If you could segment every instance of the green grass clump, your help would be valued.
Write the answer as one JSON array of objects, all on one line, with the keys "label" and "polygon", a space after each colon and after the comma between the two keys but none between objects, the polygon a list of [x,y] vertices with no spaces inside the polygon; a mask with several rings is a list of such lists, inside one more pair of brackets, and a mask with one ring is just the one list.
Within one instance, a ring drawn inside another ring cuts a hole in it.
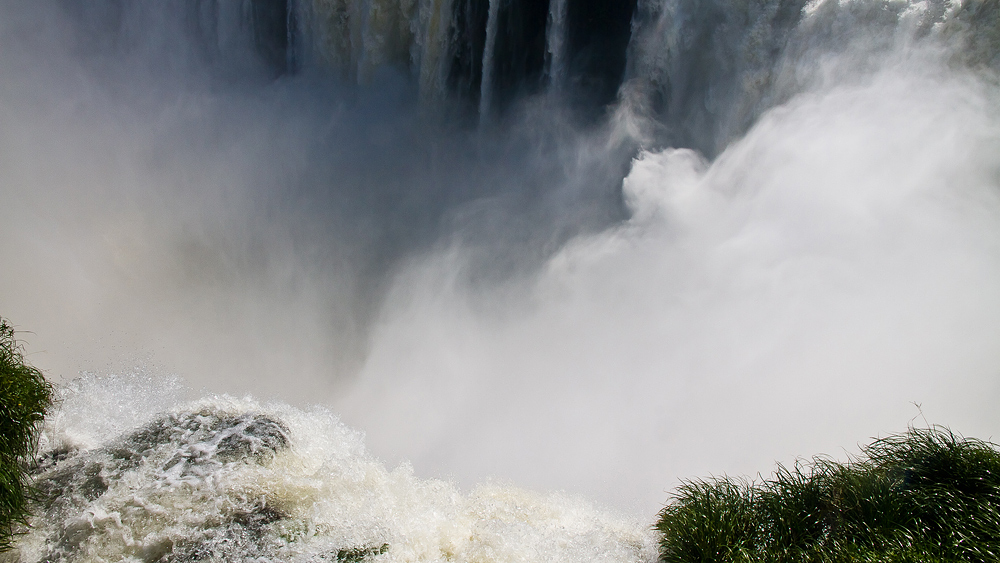
[{"label": "green grass clump", "polygon": [[822,457],[788,468],[780,466],[773,478],[757,483],[728,477],[684,482],[660,514],[655,528],[662,534],[660,560],[665,563],[750,562],[787,563],[909,563],[1000,562],[1000,452],[994,444],[959,436],[946,429],[936,427],[927,429],[910,429],[907,433],[878,440],[864,449],[862,456],[842,464]]},{"label": "green grass clump", "polygon": [[34,451],[39,424],[52,401],[52,389],[39,370],[25,363],[21,348],[14,336],[14,329],[4,320],[0,318],[0,552],[10,548],[13,535],[17,527],[26,522],[27,515],[26,494],[29,490],[25,469]]}]

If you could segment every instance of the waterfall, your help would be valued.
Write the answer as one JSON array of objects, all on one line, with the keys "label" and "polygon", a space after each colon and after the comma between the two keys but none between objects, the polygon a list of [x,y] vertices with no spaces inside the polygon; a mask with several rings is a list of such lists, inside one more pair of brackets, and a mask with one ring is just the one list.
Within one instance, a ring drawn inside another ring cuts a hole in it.
[{"label": "waterfall", "polygon": [[[536,4],[487,0],[258,0],[242,3],[200,0],[176,14],[146,2],[124,5],[108,1],[66,8],[92,31],[96,45],[130,45],[171,59],[172,68],[199,59],[226,76],[245,74],[254,66],[246,47],[254,42],[258,58],[276,74],[304,71],[335,74],[356,83],[369,83],[380,69],[393,68],[413,76],[425,104],[465,97],[484,120],[493,112],[503,112],[513,99],[547,88],[551,95],[567,91],[569,102],[598,115],[613,101],[623,81],[630,81],[632,91],[642,91],[665,133],[661,143],[694,147],[706,154],[715,154],[770,107],[797,91],[809,79],[808,70],[784,63],[810,52],[884,52],[905,35],[953,37],[968,44],[964,57],[995,66],[996,42],[989,30],[990,2],[953,2],[757,0],[733,4],[725,0],[552,0],[545,4],[544,46],[524,31],[534,24]],[[542,63],[541,80],[534,78],[534,56]]]},{"label": "waterfall", "polygon": [[414,38],[414,42],[411,48],[411,60],[417,76],[421,98],[427,103],[439,101],[445,97],[446,78],[449,49],[449,37],[452,25],[453,0],[420,0],[419,6],[411,23],[411,28]]},{"label": "waterfall", "polygon": [[500,0],[489,0],[489,9],[487,22],[486,35],[482,66],[482,77],[479,106],[480,122],[488,120],[492,108],[494,67],[494,56],[497,40]]},{"label": "waterfall", "polygon": [[304,0],[298,0],[294,15],[309,42],[318,64],[334,70],[344,77],[362,84],[368,83],[380,68],[391,67],[407,71],[416,78],[422,98],[429,103],[444,97],[449,35],[451,27],[452,0],[312,0],[310,7],[302,6]]},{"label": "waterfall", "polygon": [[[997,435],[1000,343],[1000,3],[990,0],[38,0],[0,3],[0,261],[0,314],[24,331],[25,353],[59,387],[59,400],[45,424],[34,474],[40,508],[6,560],[33,563],[251,561],[390,563],[653,563],[658,558],[652,522],[681,478],[764,474],[802,454],[835,453],[911,422],[918,402],[929,419],[973,435]],[[166,373],[185,383],[156,392]]]},{"label": "waterfall", "polygon": [[568,6],[568,0],[549,0],[549,14],[546,38],[546,71],[550,95],[557,95],[563,86],[565,81],[566,18]]},{"label": "waterfall", "polygon": [[[968,45],[955,51],[965,64],[1000,67],[1000,43],[991,29],[996,26],[995,8],[978,0],[964,2],[861,0],[840,1],[768,0],[735,3],[724,0],[646,0],[638,5],[634,35],[629,48],[626,82],[648,95],[646,102],[661,130],[659,144],[694,148],[712,157],[745,132],[765,111],[818,82],[874,68],[874,64],[902,44],[921,41]],[[824,61],[823,67],[801,61]]]}]

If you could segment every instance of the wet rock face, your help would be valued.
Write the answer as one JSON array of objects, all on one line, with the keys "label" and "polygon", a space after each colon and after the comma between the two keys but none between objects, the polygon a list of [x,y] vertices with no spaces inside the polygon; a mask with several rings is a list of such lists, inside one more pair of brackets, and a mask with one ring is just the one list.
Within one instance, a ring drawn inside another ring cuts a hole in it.
[{"label": "wet rock face", "polygon": [[293,71],[294,63],[290,54],[292,36],[290,32],[294,29],[294,22],[290,16],[295,13],[289,10],[289,0],[251,0],[251,16],[255,48],[257,53],[273,72],[277,75]]},{"label": "wet rock face", "polygon": [[453,4],[452,27],[450,40],[452,55],[447,81],[450,89],[459,100],[466,100],[470,103],[468,111],[478,106],[483,75],[483,57],[485,49],[489,10],[488,0],[458,0]]},{"label": "wet rock face", "polygon": [[269,555],[269,544],[271,539],[266,532],[268,526],[285,518],[285,514],[270,507],[259,507],[252,511],[235,513],[225,522],[208,530],[195,541],[182,542],[174,545],[156,561],[160,563],[180,563],[228,560],[238,553],[241,560]]},{"label": "wet rock face", "polygon": [[[492,73],[492,112],[501,113],[518,99],[544,90],[553,77],[545,75],[546,51],[548,47],[546,35],[550,16],[550,2],[535,0],[497,0],[495,30],[496,35],[492,60],[486,61],[490,0],[457,0],[453,5],[451,44],[452,59],[448,75],[449,87],[458,102],[466,100],[474,112],[480,102],[484,74]],[[637,0],[567,0],[564,55],[568,64],[568,75],[560,78],[567,102],[582,116],[602,116],[607,104],[614,102],[625,73],[627,52]]]},{"label": "wet rock face", "polygon": [[602,114],[603,106],[614,102],[625,73],[627,48],[631,38],[633,17],[638,0],[572,0],[568,3],[567,18],[566,56],[569,66],[567,80],[569,102],[577,109]]},{"label": "wet rock face", "polygon": [[[62,448],[43,453],[34,469],[35,483],[41,501],[49,510],[58,500],[78,497],[93,501],[108,489],[108,480],[120,478],[122,474],[154,459],[160,459],[160,470],[176,477],[205,474],[206,468],[239,461],[268,462],[278,451],[288,446],[288,430],[282,423],[260,414],[227,415],[204,411],[167,415],[103,448],[83,453]],[[162,455],[166,447],[173,450],[167,457]]]},{"label": "wet rock face", "polygon": [[44,473],[42,477],[36,478],[35,487],[37,494],[37,500],[41,502],[47,512],[60,507],[76,498],[92,502],[108,490],[107,476],[104,471],[105,465],[99,462],[82,458],[72,460]]},{"label": "wet rock face", "polygon": [[[102,448],[86,451],[59,448],[42,454],[33,470],[37,509],[46,523],[53,523],[46,542],[46,561],[72,561],[81,550],[80,546],[102,532],[98,516],[121,520],[129,517],[128,510],[140,515],[149,500],[172,494],[189,497],[208,487],[219,471],[236,464],[266,464],[290,444],[288,429],[280,421],[258,413],[228,414],[205,410],[166,415]],[[140,542],[132,554],[143,561],[196,561],[225,558],[227,554],[249,555],[260,552],[265,527],[285,517],[281,512],[257,500],[246,506],[235,506],[207,512],[197,533],[189,537],[198,541],[179,541],[163,533],[154,541]]]},{"label": "wet rock face", "polygon": [[501,3],[498,10],[497,34],[494,57],[493,79],[495,111],[502,112],[518,98],[539,92],[542,88],[546,46],[546,28],[549,11],[548,2],[540,2],[536,0],[522,0]]},{"label": "wet rock face", "polygon": [[163,465],[165,470],[178,464],[183,464],[182,474],[198,466],[228,463],[245,459],[260,462],[269,461],[276,452],[288,445],[287,429],[279,422],[262,415],[246,414],[235,416],[206,412],[168,415],[127,436],[107,449],[111,457],[119,462],[123,469],[131,469],[151,456],[155,450],[167,444],[177,446],[177,452]]}]

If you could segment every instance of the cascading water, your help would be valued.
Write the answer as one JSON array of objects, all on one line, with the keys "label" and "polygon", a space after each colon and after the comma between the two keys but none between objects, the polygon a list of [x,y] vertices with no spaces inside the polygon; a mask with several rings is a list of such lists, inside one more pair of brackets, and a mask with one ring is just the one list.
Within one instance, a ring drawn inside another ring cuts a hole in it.
[{"label": "cascading water", "polygon": [[[33,475],[40,494],[31,528],[8,561],[652,561],[657,557],[650,519],[680,478],[767,473],[775,460],[848,449],[878,433],[897,431],[919,413],[970,435],[996,435],[1000,326],[1000,8],[995,0],[551,0],[107,0],[84,3],[46,0],[0,7],[0,260],[0,313],[27,331],[28,357],[59,384],[61,400],[46,422]],[[201,398],[169,378],[177,373]]]},{"label": "cascading water", "polygon": [[492,110],[493,82],[497,38],[500,0],[490,0],[487,21],[482,69],[482,80],[479,107],[479,114],[481,119],[487,118]]},{"label": "cascading water", "polygon": [[[548,4],[524,1],[440,0],[376,2],[372,0],[338,1],[317,0],[305,7],[279,3],[293,14],[304,40],[295,42],[302,55],[337,69],[343,76],[366,84],[377,70],[394,66],[416,75],[424,103],[454,95],[470,98],[482,119],[510,104],[511,99],[541,90],[545,75],[551,88],[567,80],[576,80],[576,89],[589,103],[586,109],[612,101],[614,91],[621,80],[634,4],[601,2],[571,4],[565,0]],[[590,26],[583,35],[571,33],[570,18]],[[255,5],[272,5],[264,0],[258,0]]]},{"label": "cascading water", "polygon": [[[673,1],[641,3],[635,18],[641,23],[630,46],[628,78],[632,88],[646,92],[663,135],[660,144],[695,148],[713,157],[744,132],[767,110],[816,85],[816,81],[841,79],[875,69],[886,54],[934,37],[955,46],[955,57],[967,51],[976,61],[973,65],[996,65],[996,43],[983,53],[982,46],[995,19],[995,8],[990,2],[905,2],[901,1],[847,2],[793,0],[741,3],[737,8],[730,2]],[[965,49],[958,46],[967,41],[981,45],[978,49]]]},{"label": "cascading water", "polygon": [[546,38],[546,69],[549,81],[549,92],[556,95],[565,82],[565,56],[566,21],[568,4],[567,0],[553,0],[549,5],[548,23]]}]

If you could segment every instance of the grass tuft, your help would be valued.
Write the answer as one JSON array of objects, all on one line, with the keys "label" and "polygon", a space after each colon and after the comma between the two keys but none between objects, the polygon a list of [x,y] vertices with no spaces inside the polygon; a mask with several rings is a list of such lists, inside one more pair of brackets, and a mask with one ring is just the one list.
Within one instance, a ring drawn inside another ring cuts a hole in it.
[{"label": "grass tuft", "polygon": [[728,477],[689,481],[680,487],[660,514],[655,528],[662,534],[660,560],[665,563],[756,562],[781,563],[911,563],[1000,562],[1000,455],[995,444],[964,438],[940,426],[927,429],[911,429],[906,433],[877,440],[864,449],[861,457],[842,463],[823,458],[778,469],[771,479],[758,483]]},{"label": "grass tuft", "polygon": [[25,524],[28,515],[26,497],[29,490],[25,469],[29,463],[36,447],[38,427],[52,401],[52,389],[39,370],[24,362],[22,349],[15,337],[13,328],[4,320],[0,318],[0,552],[10,548],[13,536],[18,526]]}]

